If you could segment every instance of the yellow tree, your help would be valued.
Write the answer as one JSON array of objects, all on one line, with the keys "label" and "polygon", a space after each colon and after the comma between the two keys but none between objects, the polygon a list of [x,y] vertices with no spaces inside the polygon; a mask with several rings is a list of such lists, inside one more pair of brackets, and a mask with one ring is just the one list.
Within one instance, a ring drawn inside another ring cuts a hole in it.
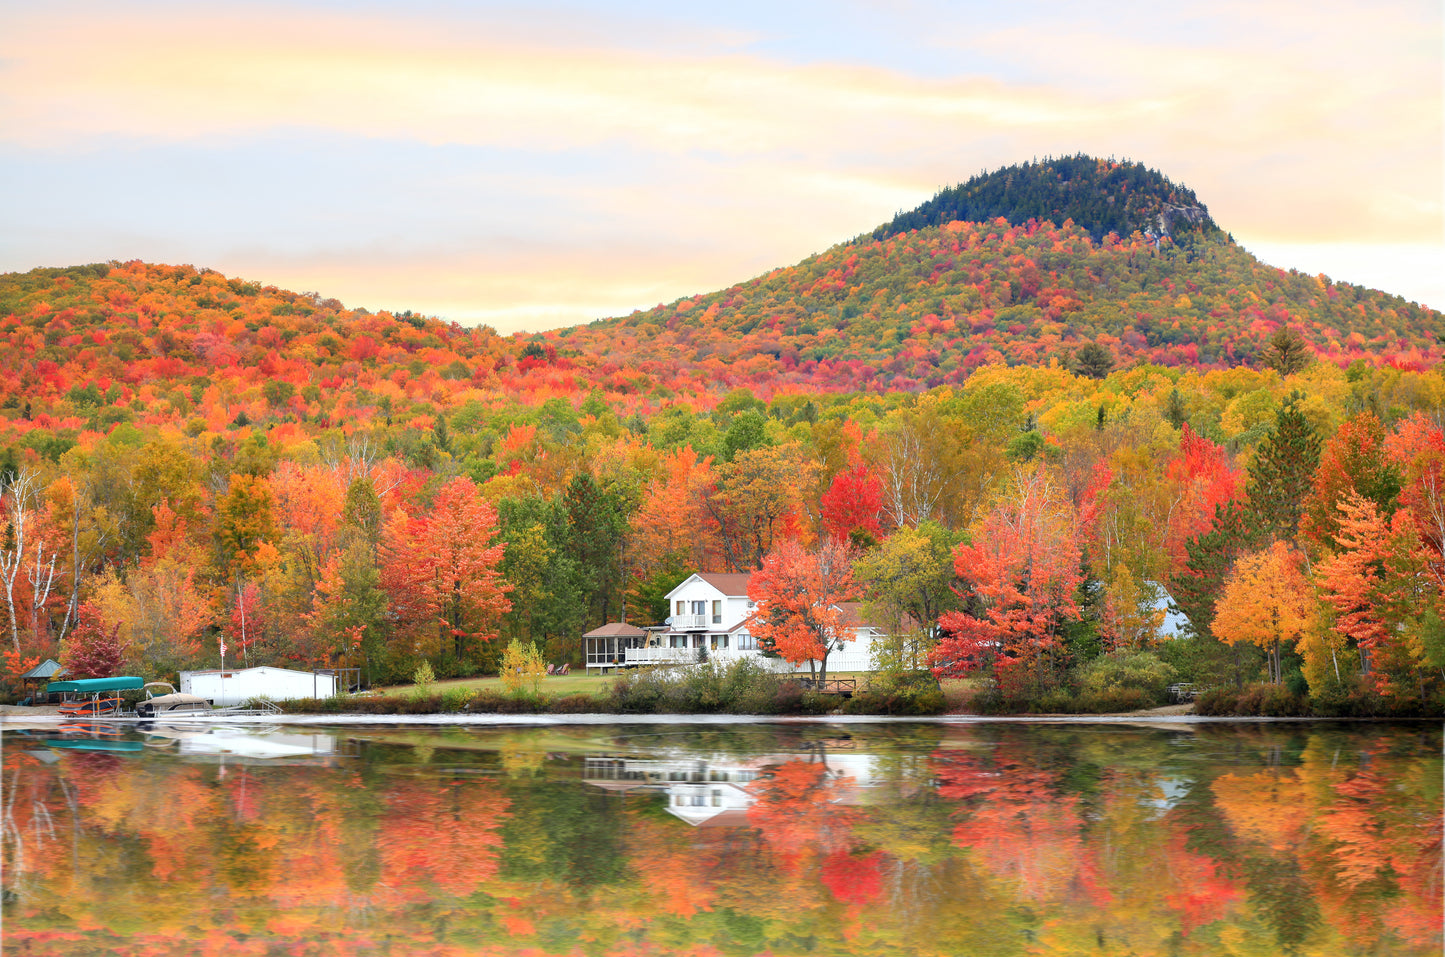
[{"label": "yellow tree", "polygon": [[1307,634],[1313,623],[1312,591],[1302,572],[1300,555],[1282,541],[1276,541],[1266,549],[1241,556],[1224,585],[1223,592],[1216,605],[1213,633],[1231,645],[1244,641],[1258,645],[1269,653],[1271,681],[1281,683],[1280,648],[1283,643],[1294,644]]},{"label": "yellow tree", "polygon": [[744,572],[761,567],[764,557],[772,551],[776,540],[801,530],[797,528],[804,506],[799,490],[812,488],[819,468],[817,463],[803,456],[797,444],[766,447],[739,452],[733,461],[717,468],[718,483],[704,496],[704,506],[719,528],[719,539],[728,571]]}]

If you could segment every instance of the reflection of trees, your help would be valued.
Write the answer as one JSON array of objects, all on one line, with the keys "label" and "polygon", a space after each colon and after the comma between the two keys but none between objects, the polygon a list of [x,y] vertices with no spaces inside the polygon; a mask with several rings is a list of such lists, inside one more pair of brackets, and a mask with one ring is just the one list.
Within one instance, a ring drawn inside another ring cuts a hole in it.
[{"label": "reflection of trees", "polygon": [[[339,766],[236,765],[225,769],[153,755],[61,754],[48,766],[13,748],[5,753],[3,811],[6,951],[87,955],[105,947],[121,952],[314,953],[695,953],[1172,954],[1193,957],[1226,953],[1435,954],[1440,946],[1439,733],[1378,731],[1364,751],[1359,736],[1336,730],[1201,731],[1194,739],[1144,732],[989,726],[902,739],[899,751],[851,781],[818,749],[778,763],[749,787],[756,800],[744,826],[688,826],[652,794],[602,794],[576,786],[576,762],[546,759],[533,774],[508,777],[497,752],[449,750],[440,740],[427,765],[387,748]],[[828,739],[827,749],[867,750],[869,731]],[[1203,760],[1206,750],[1227,756],[1228,771]]]}]

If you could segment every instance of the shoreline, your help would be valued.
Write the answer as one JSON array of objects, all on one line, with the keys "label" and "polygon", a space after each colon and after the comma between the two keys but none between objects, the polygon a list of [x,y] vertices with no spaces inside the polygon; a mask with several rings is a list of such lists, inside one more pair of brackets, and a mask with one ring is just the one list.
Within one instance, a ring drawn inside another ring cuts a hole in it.
[{"label": "shoreline", "polygon": [[[129,718],[88,718],[85,723],[103,723],[117,728],[184,725],[189,727],[258,726],[536,726],[641,724],[731,725],[746,724],[838,724],[848,725],[920,723],[955,725],[1021,723],[1071,725],[1085,724],[1151,726],[1177,730],[1214,724],[1413,722],[1440,722],[1440,718],[1207,716],[1184,712],[1160,713],[1171,709],[1153,709],[1139,712],[1097,715],[1058,714],[1022,715],[989,715],[949,714],[932,716],[685,714],[674,713],[640,714],[600,713],[563,715],[538,713],[520,714],[310,714],[162,720]],[[18,715],[12,710],[0,710],[0,731],[53,728],[77,720],[53,714]]]}]

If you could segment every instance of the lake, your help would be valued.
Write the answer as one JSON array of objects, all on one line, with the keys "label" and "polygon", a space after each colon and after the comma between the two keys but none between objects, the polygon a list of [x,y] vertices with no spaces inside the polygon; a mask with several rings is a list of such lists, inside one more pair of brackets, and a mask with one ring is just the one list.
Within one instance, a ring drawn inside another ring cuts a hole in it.
[{"label": "lake", "polygon": [[1439,723],[1211,723],[1158,726],[990,722],[746,723],[426,727],[127,728],[79,725],[3,732],[3,945],[5,954],[263,955],[664,954],[1210,955],[1439,955],[1442,947],[1442,732]]}]

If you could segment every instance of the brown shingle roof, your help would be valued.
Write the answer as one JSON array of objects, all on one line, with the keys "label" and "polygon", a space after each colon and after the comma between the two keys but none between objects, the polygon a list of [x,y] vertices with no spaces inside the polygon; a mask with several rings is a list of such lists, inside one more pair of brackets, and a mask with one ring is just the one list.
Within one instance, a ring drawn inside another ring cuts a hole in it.
[{"label": "brown shingle roof", "polygon": [[746,596],[752,573],[698,573],[698,577],[706,582],[727,596]]},{"label": "brown shingle roof", "polygon": [[622,637],[645,637],[646,632],[638,627],[622,622],[612,622],[584,634],[583,638]]}]

